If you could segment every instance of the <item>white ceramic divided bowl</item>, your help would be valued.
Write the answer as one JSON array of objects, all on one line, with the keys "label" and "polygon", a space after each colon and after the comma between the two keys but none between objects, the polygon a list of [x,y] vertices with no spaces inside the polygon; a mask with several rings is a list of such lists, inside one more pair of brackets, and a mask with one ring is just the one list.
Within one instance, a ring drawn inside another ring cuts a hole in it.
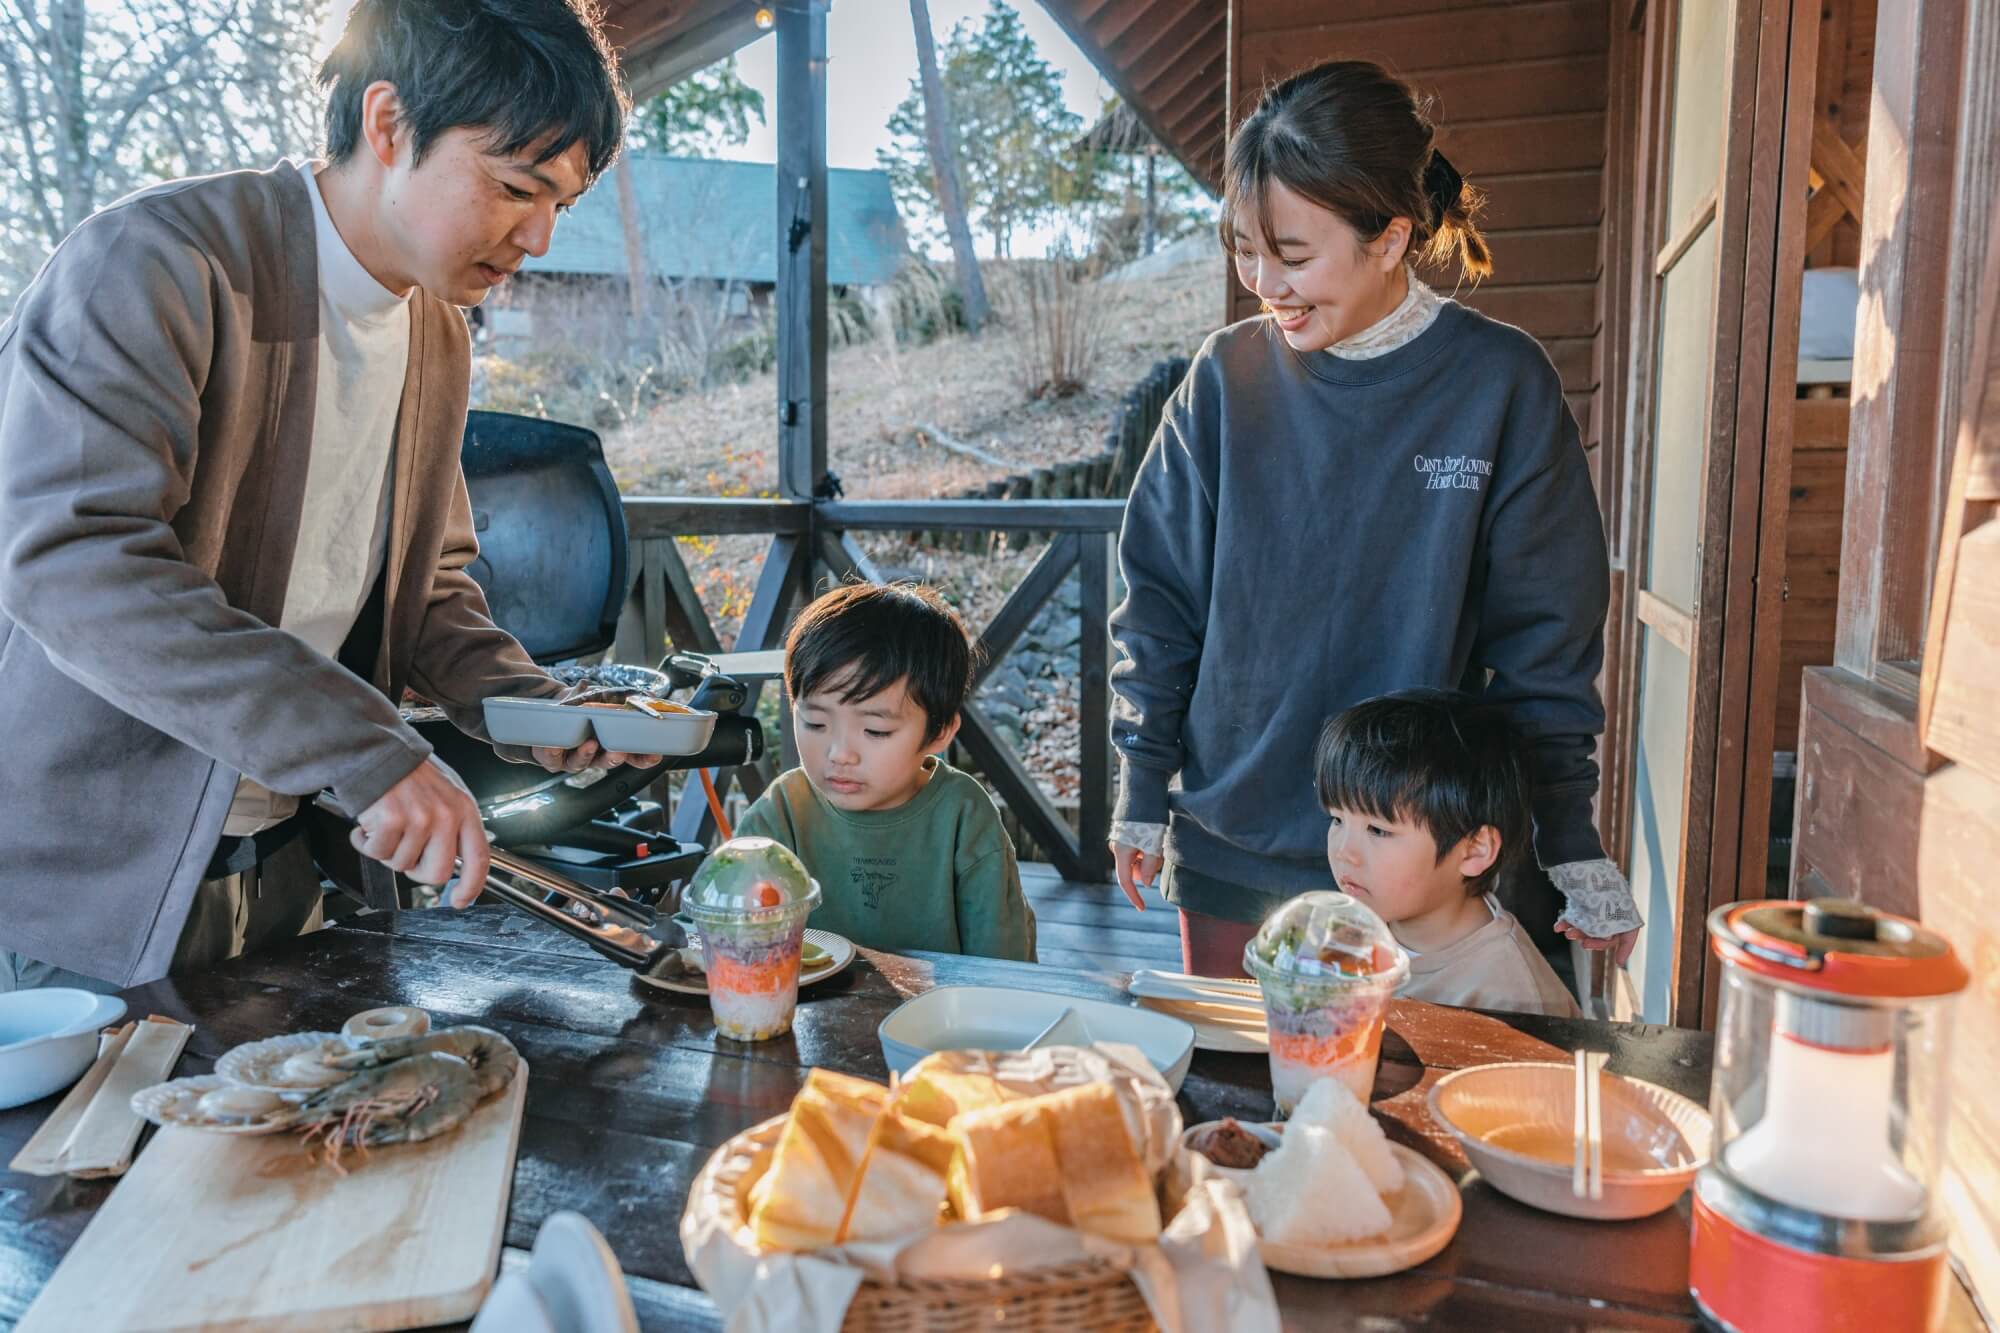
[{"label": "white ceramic divided bowl", "polygon": [[[1685,1192],[1711,1153],[1712,1123],[1708,1113],[1689,1099],[1649,1083],[1605,1073],[1601,1084],[1602,1128],[1608,1151],[1601,1199],[1576,1198],[1572,1191],[1572,1168],[1568,1159],[1558,1163],[1497,1146],[1487,1140],[1494,1133],[1536,1125],[1564,1143],[1570,1142],[1574,1115],[1574,1067],[1569,1064],[1522,1062],[1467,1068],[1448,1075],[1431,1088],[1428,1103],[1434,1119],[1458,1140],[1472,1164],[1494,1188],[1521,1202],[1558,1214],[1595,1220],[1623,1220],[1649,1216],[1671,1206]],[[1612,1144],[1655,1164],[1645,1169],[1613,1170],[1607,1162]]]},{"label": "white ceramic divided bowl", "polygon": [[591,735],[590,710],[558,704],[551,699],[495,697],[486,698],[481,705],[489,737],[496,743],[568,749],[579,745]]},{"label": "white ceramic divided bowl", "polygon": [[1188,1070],[1194,1046],[1194,1029],[1183,1021],[1140,1008],[1039,992],[998,987],[940,987],[910,1000],[886,1017],[877,1030],[890,1071],[900,1074],[925,1056],[941,1050],[1011,1051],[1024,1049],[1070,1009],[1081,1022],[1066,1022],[1061,1034],[1080,1046],[1102,1041],[1137,1046],[1176,1093]]},{"label": "white ceramic divided bowl", "polygon": [[70,1085],[94,1062],[98,1050],[97,1031],[123,1018],[127,1006],[122,999],[73,988],[47,988],[0,993],[0,1109],[15,1107],[41,1099]]}]

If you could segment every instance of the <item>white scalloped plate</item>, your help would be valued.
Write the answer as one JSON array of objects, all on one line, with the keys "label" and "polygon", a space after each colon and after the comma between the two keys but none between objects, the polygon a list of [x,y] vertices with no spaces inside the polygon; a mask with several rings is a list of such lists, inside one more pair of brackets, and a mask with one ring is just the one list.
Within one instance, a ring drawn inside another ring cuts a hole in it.
[{"label": "white scalloped plate", "polygon": [[[218,1123],[199,1110],[200,1100],[209,1093],[224,1089],[252,1092],[217,1075],[212,1074],[177,1079],[140,1090],[132,1096],[131,1106],[134,1113],[156,1125],[181,1127],[232,1135],[260,1135],[278,1132],[288,1127],[288,1121],[255,1120],[244,1123]],[[278,1109],[289,1112],[290,1108],[281,1105]]]},{"label": "white scalloped plate", "polygon": [[246,1087],[298,1095],[309,1094],[344,1080],[349,1073],[321,1066],[319,1073],[306,1074],[299,1064],[290,1064],[294,1058],[316,1052],[327,1054],[346,1053],[360,1044],[338,1034],[323,1032],[309,1032],[283,1035],[241,1045],[225,1053],[216,1063],[215,1074],[228,1082]]},{"label": "white scalloped plate", "polygon": [[[802,969],[799,984],[804,987],[826,980],[843,971],[855,961],[856,946],[844,937],[829,931],[808,928],[803,937],[825,951],[829,957],[816,968]],[[708,988],[702,965],[703,957],[699,946],[695,945],[683,951],[683,958],[691,971],[671,979],[655,979],[642,972],[635,973],[637,980],[650,987],[688,995],[707,996]]]}]

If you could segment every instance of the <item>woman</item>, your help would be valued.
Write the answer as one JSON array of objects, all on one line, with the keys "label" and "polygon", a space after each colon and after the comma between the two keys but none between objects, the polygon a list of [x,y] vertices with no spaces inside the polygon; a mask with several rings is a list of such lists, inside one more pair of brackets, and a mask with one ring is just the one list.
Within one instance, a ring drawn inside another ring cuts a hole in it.
[{"label": "woman", "polygon": [[1324,720],[1361,699],[1416,686],[1466,689],[1500,706],[1536,750],[1535,853],[1568,902],[1558,927],[1582,943],[1628,956],[1641,922],[1625,879],[1604,856],[1592,820],[1607,560],[1595,495],[1558,375],[1534,338],[1430,291],[1411,266],[1454,261],[1471,280],[1491,273],[1491,259],[1474,221],[1481,199],[1434,146],[1434,128],[1411,88],[1369,62],[1329,62],[1273,86],[1229,141],[1220,232],[1265,313],[1212,335],[1169,404],[1131,495],[1120,551],[1128,598],[1111,617],[1121,781],[1111,843],[1122,889],[1143,910],[1137,886],[1155,880],[1181,912],[1184,963],[1191,973],[1235,976],[1255,925],[1284,898],[1333,884],[1324,853],[1326,819],[1315,803],[1309,754]]}]

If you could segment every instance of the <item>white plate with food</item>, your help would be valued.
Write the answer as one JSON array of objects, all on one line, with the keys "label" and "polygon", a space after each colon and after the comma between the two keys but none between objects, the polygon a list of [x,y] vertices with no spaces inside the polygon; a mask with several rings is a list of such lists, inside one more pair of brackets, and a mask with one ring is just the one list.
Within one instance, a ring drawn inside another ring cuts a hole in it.
[{"label": "white plate with food", "polygon": [[283,1035],[235,1046],[216,1061],[215,1074],[231,1084],[295,1096],[307,1094],[343,1081],[349,1073],[326,1063],[332,1057],[349,1053],[360,1043],[340,1034],[324,1032],[308,1032]]},{"label": "white plate with food", "polygon": [[1188,1070],[1195,1044],[1193,1028],[1182,1021],[1128,1005],[1021,989],[947,985],[914,997],[885,1018],[877,1030],[887,1064],[892,1072],[902,1072],[930,1053],[948,1050],[1016,1051],[1028,1048],[1061,1021],[1072,1044],[1119,1043],[1137,1047],[1176,1093]]},{"label": "white plate with food", "polygon": [[[854,944],[843,936],[830,932],[810,928],[805,932],[799,984],[805,986],[824,981],[840,973],[852,964],[858,954]],[[682,950],[682,960],[688,970],[670,978],[655,978],[642,971],[636,974],[638,980],[648,986],[681,994],[707,996],[708,990],[703,970],[704,962],[701,946],[697,943]]]},{"label": "white plate with food", "polygon": [[1371,1133],[1354,1121],[1341,1128],[1317,1127],[1328,1138],[1281,1156],[1286,1125],[1222,1121],[1193,1126],[1183,1137],[1190,1150],[1209,1156],[1217,1171],[1243,1187],[1260,1237],[1260,1252],[1267,1268],[1299,1276],[1333,1279],[1372,1278],[1405,1271],[1434,1257],[1448,1245],[1461,1223],[1463,1205],[1456,1183],[1440,1168],[1408,1147],[1387,1141],[1364,1108],[1358,1115],[1375,1129]]},{"label": "white plate with food", "polygon": [[296,1124],[297,1105],[274,1092],[240,1086],[214,1074],[176,1079],[139,1090],[131,1099],[132,1112],[157,1125],[200,1129],[223,1134],[256,1135],[275,1133]]}]

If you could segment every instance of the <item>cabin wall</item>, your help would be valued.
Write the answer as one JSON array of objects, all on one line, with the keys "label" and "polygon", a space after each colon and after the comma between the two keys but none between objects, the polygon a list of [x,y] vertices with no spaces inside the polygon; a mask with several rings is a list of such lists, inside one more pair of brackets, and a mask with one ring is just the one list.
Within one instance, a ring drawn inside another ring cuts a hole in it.
[{"label": "cabin wall", "polygon": [[1843,397],[1799,397],[1794,406],[1790,488],[1786,532],[1779,680],[1773,745],[1777,751],[1796,752],[1798,745],[1803,676],[1808,667],[1831,665],[1834,659],[1843,506],[1846,494],[1847,444],[1850,419],[1849,401]]},{"label": "cabin wall", "polygon": [[[1489,203],[1482,224],[1494,254],[1495,276],[1476,290],[1460,289],[1455,273],[1426,274],[1433,285],[1495,318],[1524,328],[1540,339],[1560,372],[1573,409],[1592,447],[1602,438],[1595,347],[1600,330],[1602,178],[1606,139],[1608,0],[1540,0],[1498,6],[1479,0],[1354,0],[1230,0],[1229,101],[1232,125],[1254,105],[1259,88],[1321,60],[1358,57],[1380,62],[1435,99],[1441,146],[1467,180],[1487,191]],[[1227,274],[1227,317],[1234,321],[1256,313],[1256,299]]]},{"label": "cabin wall", "polygon": [[1879,0],[1860,268],[1864,316],[1858,329],[1841,558],[1836,665],[1806,671],[1792,891],[1802,898],[1835,892],[1921,919],[1951,940],[1974,974],[1958,1006],[1951,1074],[1952,1126],[1940,1199],[1952,1222],[1952,1247],[1984,1302],[2000,1300],[2000,1113],[1992,1094],[2000,1056],[2000,923],[1993,868],[2000,860],[2000,595],[2000,357],[2000,10],[1974,0]]},{"label": "cabin wall", "polygon": [[[1814,113],[1865,159],[1873,77],[1877,0],[1823,0]],[[1850,218],[1808,256],[1809,267],[1858,266],[1860,256],[1860,225]]]},{"label": "cabin wall", "polygon": [[[1848,387],[1844,385],[1802,389],[1795,413],[1793,469],[1786,558],[1780,680],[1774,744],[1779,751],[1797,750],[1803,670],[1834,663],[1840,565],[1840,516],[1844,505],[1849,421]],[[1872,95],[1877,0],[1822,0],[1814,104],[1814,116],[1865,162]],[[1859,267],[1861,232],[1859,220],[1846,215],[1806,257],[1807,268]]]}]

